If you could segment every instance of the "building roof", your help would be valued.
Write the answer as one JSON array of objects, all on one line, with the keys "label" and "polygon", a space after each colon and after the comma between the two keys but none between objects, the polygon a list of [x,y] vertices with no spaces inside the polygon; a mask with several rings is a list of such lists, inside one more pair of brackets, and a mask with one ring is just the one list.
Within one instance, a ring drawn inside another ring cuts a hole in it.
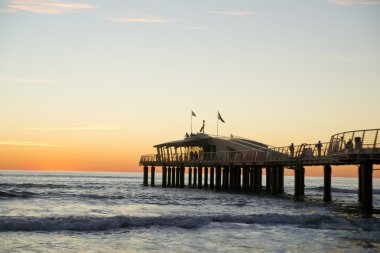
[{"label": "building roof", "polygon": [[167,142],[155,145],[154,147],[173,147],[194,146],[198,146],[206,144],[211,137],[209,135],[201,133],[197,133],[199,134],[192,135],[188,137],[186,137],[182,140],[179,140]]},{"label": "building roof", "polygon": [[158,148],[163,147],[175,147],[173,148],[181,147],[213,145],[217,146],[217,151],[226,150],[248,150],[252,149],[257,150],[264,150],[268,149],[268,145],[255,141],[240,137],[235,137],[231,135],[231,137],[215,136],[208,135],[203,133],[200,133],[186,137],[182,140],[171,141],[155,145],[154,147]]}]

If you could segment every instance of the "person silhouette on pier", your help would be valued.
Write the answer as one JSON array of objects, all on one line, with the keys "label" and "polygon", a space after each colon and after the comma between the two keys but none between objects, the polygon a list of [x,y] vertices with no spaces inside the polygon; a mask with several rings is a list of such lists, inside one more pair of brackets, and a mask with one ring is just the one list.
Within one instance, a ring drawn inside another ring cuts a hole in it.
[{"label": "person silhouette on pier", "polygon": [[345,148],[351,150],[349,149],[353,149],[353,144],[352,139],[349,139],[345,145]]},{"label": "person silhouette on pier", "polygon": [[199,132],[202,133],[204,133],[205,124],[205,120],[203,120],[203,125],[200,130]]},{"label": "person silhouette on pier", "polygon": [[293,157],[294,157],[294,145],[292,142],[290,146],[289,145],[290,156]]},{"label": "person silhouette on pier", "polygon": [[319,140],[318,143],[314,146],[317,148],[318,156],[319,158],[321,155],[322,144]]}]

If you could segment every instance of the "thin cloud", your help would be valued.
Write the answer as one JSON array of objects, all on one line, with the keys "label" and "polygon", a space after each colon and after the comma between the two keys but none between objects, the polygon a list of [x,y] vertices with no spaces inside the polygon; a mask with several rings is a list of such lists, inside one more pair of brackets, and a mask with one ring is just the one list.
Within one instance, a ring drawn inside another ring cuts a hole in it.
[{"label": "thin cloud", "polygon": [[236,10],[230,11],[226,10],[228,11],[209,11],[209,13],[217,15],[221,15],[234,16],[248,16],[256,14],[260,14],[260,12],[256,12],[241,10]]},{"label": "thin cloud", "polygon": [[168,18],[157,16],[138,10],[129,9],[129,10],[118,16],[114,15],[107,18],[110,21],[115,23],[128,24],[138,23],[145,24],[160,24],[172,22]]},{"label": "thin cloud", "polygon": [[329,0],[332,2],[339,5],[380,5],[380,0]]},{"label": "thin cloud", "polygon": [[0,141],[0,146],[31,146],[48,147],[64,147],[69,145],[54,144],[46,143],[31,142],[21,141],[20,141]]},{"label": "thin cloud", "polygon": [[153,24],[166,23],[170,22],[170,20],[165,18],[151,17],[119,17],[117,18],[109,18],[110,21],[117,23],[122,23],[127,24],[134,23]]},{"label": "thin cloud", "polygon": [[76,130],[123,130],[127,129],[126,127],[115,125],[92,124],[91,124],[79,124],[70,126],[66,126],[38,127],[25,127],[20,129],[27,130],[69,130],[67,131]]},{"label": "thin cloud", "polygon": [[53,0],[8,0],[7,11],[14,11],[12,12],[20,11],[24,11],[43,14],[47,14],[56,15],[61,14],[67,12],[81,10],[87,10],[96,8],[96,6],[92,4],[84,3],[69,3],[61,1]]}]

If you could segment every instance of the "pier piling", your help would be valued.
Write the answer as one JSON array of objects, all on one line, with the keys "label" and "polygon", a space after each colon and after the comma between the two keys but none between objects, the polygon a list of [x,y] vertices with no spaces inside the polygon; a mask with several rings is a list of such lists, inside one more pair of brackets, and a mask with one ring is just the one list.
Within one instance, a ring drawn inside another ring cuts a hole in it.
[{"label": "pier piling", "polygon": [[189,167],[188,172],[188,186],[191,186],[192,184],[192,167]]},{"label": "pier piling", "polygon": [[176,169],[173,165],[172,170],[172,185],[171,183],[172,187],[174,187],[176,186]]},{"label": "pier piling", "polygon": [[155,168],[153,165],[151,168],[151,186],[155,186]]},{"label": "pier piling", "polygon": [[208,188],[208,167],[205,167],[204,170],[204,187],[207,188]]},{"label": "pier piling", "polygon": [[218,165],[216,167],[216,182],[215,184],[216,190],[221,190],[221,167],[222,166]]},{"label": "pier piling", "polygon": [[300,168],[300,192],[301,196],[304,196],[305,195],[304,191],[305,187],[305,169],[302,165]]},{"label": "pier piling", "polygon": [[373,192],[372,183],[373,164],[367,162],[363,164],[362,165],[362,210],[368,212],[372,211],[373,209],[373,201],[372,196]]},{"label": "pier piling", "polygon": [[202,189],[202,166],[199,166],[198,169],[198,189]]},{"label": "pier piling", "polygon": [[358,170],[358,201],[361,202],[362,200],[363,191],[362,186],[362,180],[363,182],[362,175],[362,165],[359,165]]},{"label": "pier piling", "polygon": [[278,181],[277,179],[278,187],[278,193],[282,194],[283,192],[284,194],[284,170],[283,166],[278,166],[277,169],[277,177]]},{"label": "pier piling", "polygon": [[214,168],[212,165],[210,168],[210,189],[214,189]]},{"label": "pier piling", "polygon": [[171,185],[172,179],[171,181],[172,177],[172,169],[169,165],[168,168],[168,180],[167,185],[170,186],[171,186]]},{"label": "pier piling", "polygon": [[277,181],[278,183],[277,176],[277,166],[272,166],[271,169],[271,194],[275,195],[276,194],[278,193],[278,188]]},{"label": "pier piling", "polygon": [[[324,166],[324,195],[323,199],[326,203],[327,202],[331,201],[331,166],[328,164]],[[360,196],[360,191],[359,194]]]},{"label": "pier piling", "polygon": [[230,190],[235,190],[235,171],[233,166],[230,166],[228,170],[229,173],[227,175],[228,181],[227,185],[229,186],[227,188]]},{"label": "pier piling", "polygon": [[185,168],[184,166],[180,166],[180,188],[184,188],[185,182]]},{"label": "pier piling", "polygon": [[249,191],[254,191],[254,169],[255,168],[251,167],[248,169],[249,173],[248,171],[249,175],[249,181],[248,185],[249,183],[248,189],[249,187]]},{"label": "pier piling", "polygon": [[245,166],[243,168],[243,189],[244,191],[248,191],[249,189],[249,167]]},{"label": "pier piling", "polygon": [[269,167],[266,167],[266,191],[271,191],[271,167],[267,166]]},{"label": "pier piling", "polygon": [[162,187],[166,187],[167,183],[167,167],[165,166],[163,166],[162,177]]},{"label": "pier piling", "polygon": [[193,186],[196,186],[197,184],[197,179],[198,181],[197,174],[197,167],[194,166],[193,181]]},{"label": "pier piling", "polygon": [[259,172],[258,174],[259,167],[256,166],[252,168],[253,180],[253,191],[255,192],[259,192]]},{"label": "pier piling", "polygon": [[179,188],[180,186],[180,168],[178,165],[176,168],[176,182],[175,187]]},{"label": "pier piling", "polygon": [[295,197],[299,197],[301,196],[300,189],[301,191],[300,186],[301,182],[300,175],[300,170],[299,166],[296,166],[294,170],[294,195]]},{"label": "pier piling", "polygon": [[148,185],[148,166],[144,166],[144,170],[143,168],[144,172],[144,174],[143,185],[146,186]]}]

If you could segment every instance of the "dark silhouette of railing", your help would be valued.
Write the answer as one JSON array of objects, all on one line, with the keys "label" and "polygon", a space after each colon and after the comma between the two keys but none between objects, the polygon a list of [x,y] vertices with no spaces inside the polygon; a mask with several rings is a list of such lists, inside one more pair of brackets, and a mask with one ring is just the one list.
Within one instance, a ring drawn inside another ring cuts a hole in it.
[{"label": "dark silhouette of railing", "polygon": [[285,165],[302,164],[306,164],[314,165],[330,163],[342,163],[349,162],[353,163],[365,160],[380,161],[380,146],[379,129],[370,129],[366,130],[359,130],[339,133],[332,136],[329,142],[309,144],[304,143],[300,145],[279,147],[269,147],[264,150],[256,150],[254,149],[235,151],[209,152],[172,154],[166,156],[154,154],[146,155],[142,155],[140,161],[140,165],[150,164],[154,165],[173,164],[186,164],[190,165],[203,164],[260,164],[281,163]]}]

